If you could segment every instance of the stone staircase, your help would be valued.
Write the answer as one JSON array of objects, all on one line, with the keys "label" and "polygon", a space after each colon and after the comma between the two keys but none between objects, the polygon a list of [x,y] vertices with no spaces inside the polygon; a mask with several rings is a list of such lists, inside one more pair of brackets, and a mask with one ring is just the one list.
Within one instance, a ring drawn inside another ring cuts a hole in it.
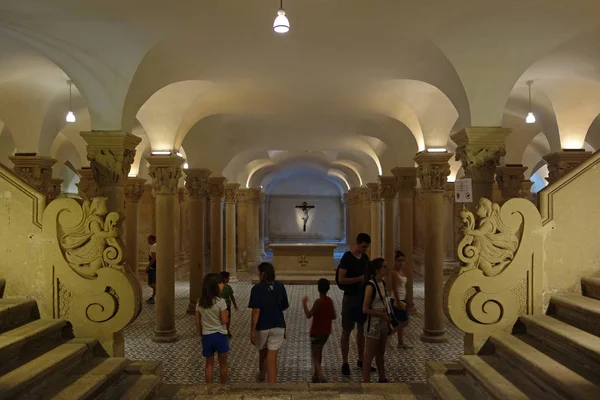
[{"label": "stone staircase", "polygon": [[498,400],[539,399],[561,399],[600,400],[600,278],[582,278],[582,294],[553,295],[546,315],[530,315],[520,317],[511,334],[493,334],[478,355],[464,355],[456,363],[433,362],[428,365],[428,381],[438,399],[494,399]]},{"label": "stone staircase", "polygon": [[[0,399],[140,399],[152,398],[156,393],[161,382],[161,367],[159,363],[151,362],[132,362],[125,358],[109,357],[103,354],[103,349],[96,339],[74,338],[70,324],[66,321],[53,319],[40,319],[37,301],[29,299],[10,298],[0,299]],[[3,287],[0,281],[0,294]]]}]

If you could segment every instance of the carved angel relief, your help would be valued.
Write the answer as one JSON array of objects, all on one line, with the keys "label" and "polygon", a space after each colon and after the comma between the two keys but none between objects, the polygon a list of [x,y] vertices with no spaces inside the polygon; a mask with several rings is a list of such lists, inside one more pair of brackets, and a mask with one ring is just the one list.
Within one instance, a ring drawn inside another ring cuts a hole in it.
[{"label": "carved angel relief", "polygon": [[66,229],[60,240],[60,245],[65,255],[65,258],[73,270],[84,277],[96,277],[99,269],[103,267],[112,267],[123,270],[120,264],[123,255],[123,251],[118,239],[120,235],[119,228],[119,214],[115,212],[109,213],[106,207],[106,198],[96,197],[90,201],[85,199],[82,206],[82,218],[78,225]]},{"label": "carved angel relief", "polygon": [[475,268],[481,269],[484,275],[491,277],[500,274],[513,259],[518,247],[519,241],[516,235],[516,231],[512,229],[503,222],[500,216],[500,206],[485,198],[481,198],[475,213],[479,219],[477,229],[474,215],[464,207],[460,214],[463,224],[464,237],[459,244],[458,256],[464,265],[460,268],[462,272]]},{"label": "carved angel relief", "polygon": [[541,264],[542,256],[541,217],[536,207],[529,201],[522,199],[511,199],[501,207],[482,197],[474,214],[463,208],[461,214],[464,236],[458,246],[458,256],[461,262],[461,268],[457,269],[448,280],[445,287],[445,312],[452,323],[465,333],[465,350],[469,353],[477,353],[489,336],[498,331],[510,331],[520,315],[541,312],[541,281],[542,277]]}]

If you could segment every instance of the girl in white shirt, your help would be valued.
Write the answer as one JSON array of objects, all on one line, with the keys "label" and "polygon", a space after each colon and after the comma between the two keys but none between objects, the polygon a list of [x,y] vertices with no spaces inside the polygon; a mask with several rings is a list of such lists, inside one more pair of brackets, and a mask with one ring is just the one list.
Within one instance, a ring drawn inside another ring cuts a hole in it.
[{"label": "girl in white shirt", "polygon": [[395,255],[394,266],[393,270],[391,272],[391,283],[393,295],[393,299],[391,299],[391,305],[395,318],[400,324],[396,329],[399,349],[409,349],[412,347],[404,343],[404,327],[408,324],[409,318],[406,301],[406,285],[407,279],[403,270],[405,259],[403,252],[398,250]]},{"label": "girl in white shirt", "polygon": [[202,338],[203,355],[206,359],[205,372],[206,383],[209,384],[213,383],[214,371],[214,352],[218,354],[220,374],[220,383],[225,384],[227,380],[227,370],[228,366],[227,361],[229,348],[228,332],[226,326],[228,322],[228,315],[226,301],[220,297],[220,293],[223,287],[223,285],[220,275],[215,273],[209,273],[204,278],[201,297],[198,300],[196,308],[196,327]]}]

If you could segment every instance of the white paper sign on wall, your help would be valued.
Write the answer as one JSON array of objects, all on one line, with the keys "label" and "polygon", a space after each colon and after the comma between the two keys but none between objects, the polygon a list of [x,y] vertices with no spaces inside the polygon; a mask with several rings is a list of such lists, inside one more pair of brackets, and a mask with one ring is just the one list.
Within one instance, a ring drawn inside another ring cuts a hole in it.
[{"label": "white paper sign on wall", "polygon": [[472,182],[471,178],[464,178],[455,180],[455,202],[460,203],[470,203],[473,201],[472,186]]}]

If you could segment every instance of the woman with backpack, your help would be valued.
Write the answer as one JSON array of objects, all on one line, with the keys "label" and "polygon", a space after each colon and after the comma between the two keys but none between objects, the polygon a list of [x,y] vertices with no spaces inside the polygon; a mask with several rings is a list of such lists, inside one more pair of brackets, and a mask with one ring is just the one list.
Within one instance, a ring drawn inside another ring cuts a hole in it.
[{"label": "woman with backpack", "polygon": [[366,339],[366,343],[363,364],[363,379],[365,383],[370,383],[370,366],[374,357],[376,365],[380,383],[387,383],[388,379],[386,378],[384,357],[389,329],[389,325],[392,320],[390,314],[389,303],[386,296],[386,286],[383,280],[387,273],[387,267],[384,258],[378,258],[371,261],[366,271],[365,278],[366,283],[364,289],[363,312],[367,317],[364,327],[364,334]]}]

